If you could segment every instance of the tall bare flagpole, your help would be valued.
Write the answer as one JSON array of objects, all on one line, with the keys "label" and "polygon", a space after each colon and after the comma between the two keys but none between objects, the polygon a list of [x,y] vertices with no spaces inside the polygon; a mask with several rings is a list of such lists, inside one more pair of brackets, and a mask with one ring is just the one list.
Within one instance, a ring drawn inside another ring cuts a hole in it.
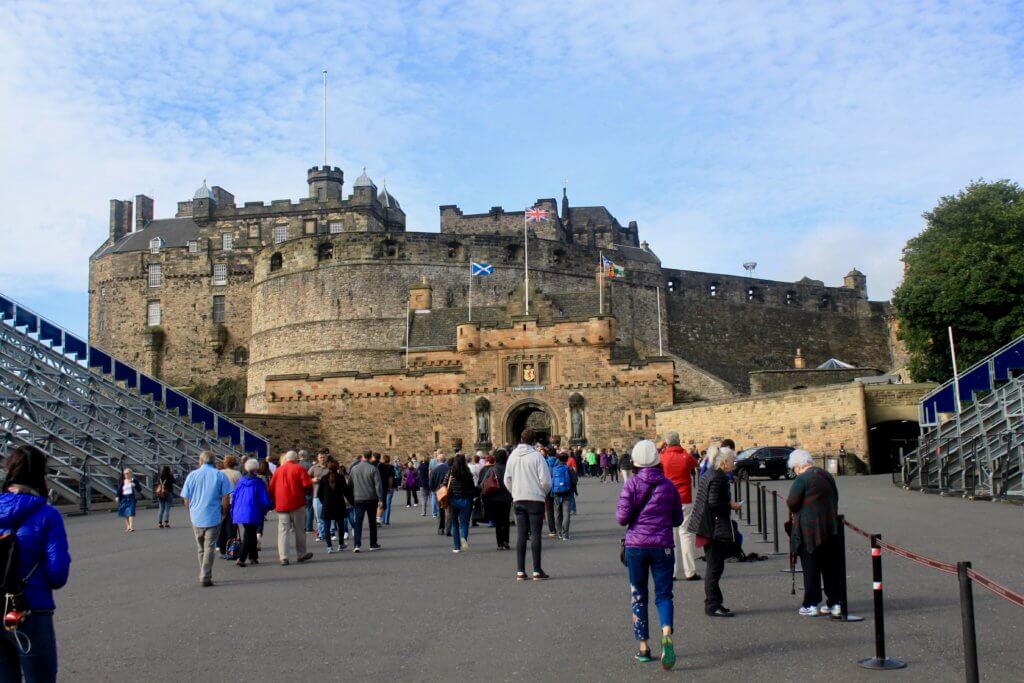
[{"label": "tall bare flagpole", "polygon": [[327,153],[327,74],[327,70],[323,70],[322,74],[323,78],[323,146],[324,166],[328,166]]},{"label": "tall bare flagpole", "polygon": [[409,359],[410,337],[410,328],[411,300],[407,300],[406,330],[405,366],[407,370],[409,367]]},{"label": "tall bare flagpole", "polygon": [[658,334],[659,352],[659,356],[663,356],[662,339],[662,326],[661,315],[660,292],[660,287],[657,287],[656,290],[657,300],[658,322]]},{"label": "tall bare flagpole", "polygon": [[949,341],[953,366],[955,405],[958,416],[960,414],[961,410],[958,375],[957,360],[952,327],[950,325],[948,328]]}]

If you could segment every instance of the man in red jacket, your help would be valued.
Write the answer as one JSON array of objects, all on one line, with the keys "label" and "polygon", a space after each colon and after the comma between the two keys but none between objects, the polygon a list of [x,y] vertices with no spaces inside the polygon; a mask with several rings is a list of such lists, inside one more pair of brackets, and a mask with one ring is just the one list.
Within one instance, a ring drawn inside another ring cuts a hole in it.
[{"label": "man in red jacket", "polygon": [[[682,505],[684,517],[688,516],[692,501],[692,478],[694,470],[699,466],[697,460],[680,445],[680,436],[678,432],[670,431],[665,434],[666,446],[661,454],[661,462],[665,476],[677,487]],[[679,529],[680,549],[685,580],[692,581],[700,580],[701,576],[696,573],[696,557],[695,536],[686,530],[685,522]],[[678,562],[673,577],[677,578]]]},{"label": "man in red jacket", "polygon": [[312,488],[312,480],[307,471],[298,463],[299,457],[295,451],[288,451],[282,458],[283,464],[276,469],[270,481],[269,492],[278,516],[278,549],[281,566],[289,565],[288,554],[288,537],[293,535],[298,562],[305,562],[313,557],[313,553],[306,550],[306,537],[304,532],[306,517],[306,495]]}]

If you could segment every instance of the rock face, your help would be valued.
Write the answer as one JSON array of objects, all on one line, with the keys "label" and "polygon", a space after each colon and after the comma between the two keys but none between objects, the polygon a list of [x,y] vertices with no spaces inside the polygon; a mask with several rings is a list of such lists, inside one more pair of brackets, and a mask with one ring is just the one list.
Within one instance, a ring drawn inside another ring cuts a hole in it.
[{"label": "rock face", "polygon": [[[236,205],[232,193],[205,184],[168,219],[153,219],[153,200],[140,195],[134,202],[112,200],[110,234],[90,260],[90,342],[176,385],[245,376],[248,413],[319,415],[322,442],[340,451],[370,448],[398,453],[449,445],[458,437],[467,449],[481,441],[477,400],[486,397],[490,443],[504,442],[521,420],[547,427],[551,437],[573,438],[571,400],[582,402],[583,437],[592,443],[627,445],[634,437],[654,435],[653,411],[677,400],[720,399],[749,388],[748,372],[789,367],[798,346],[811,368],[832,356],[861,367],[892,368],[887,305],[867,300],[864,275],[848,276],[841,288],[806,279],[789,283],[665,268],[631,222],[624,226],[604,207],[571,207],[567,198],[536,200],[547,219],[526,223],[524,213],[495,207],[485,214],[465,214],[456,206],[442,206],[440,233],[407,232],[404,212],[392,192],[380,192],[364,172],[345,199],[341,169],[319,166],[308,171],[310,198]],[[529,228],[530,309],[525,309],[523,224]],[[625,270],[623,278],[602,278],[598,265],[603,255]],[[475,277],[469,292],[470,262],[493,264],[493,275]],[[532,362],[533,382],[511,381],[509,366],[520,373]],[[160,328],[161,344],[153,343],[153,328]],[[548,374],[539,382],[542,362]]]}]

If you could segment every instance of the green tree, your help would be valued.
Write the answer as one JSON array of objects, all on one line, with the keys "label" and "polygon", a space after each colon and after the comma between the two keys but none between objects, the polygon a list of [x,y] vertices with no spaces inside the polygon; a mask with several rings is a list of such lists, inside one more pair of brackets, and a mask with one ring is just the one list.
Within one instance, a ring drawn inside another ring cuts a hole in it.
[{"label": "green tree", "polygon": [[953,327],[961,370],[1024,333],[1024,190],[1014,182],[1001,180],[996,182],[974,182],[956,195],[943,197],[934,209],[924,214],[928,225],[922,233],[908,241],[903,256],[906,269],[903,281],[894,294],[893,303],[900,318],[900,335],[910,355],[910,373],[915,380],[945,380],[953,375],[947,327]]}]

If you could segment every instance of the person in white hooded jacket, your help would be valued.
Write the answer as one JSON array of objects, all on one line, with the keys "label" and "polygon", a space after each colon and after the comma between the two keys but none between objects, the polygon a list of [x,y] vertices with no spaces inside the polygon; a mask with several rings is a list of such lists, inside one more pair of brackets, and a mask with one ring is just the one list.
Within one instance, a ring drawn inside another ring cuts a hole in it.
[{"label": "person in white hooded jacket", "polygon": [[522,432],[520,443],[509,456],[504,475],[504,483],[511,493],[516,520],[517,540],[516,554],[517,564],[517,580],[526,580],[525,562],[526,546],[528,535],[530,540],[533,565],[532,580],[537,581],[550,578],[541,567],[541,530],[545,513],[545,500],[551,487],[551,473],[543,457],[534,447],[535,435],[533,430],[527,429]]}]

